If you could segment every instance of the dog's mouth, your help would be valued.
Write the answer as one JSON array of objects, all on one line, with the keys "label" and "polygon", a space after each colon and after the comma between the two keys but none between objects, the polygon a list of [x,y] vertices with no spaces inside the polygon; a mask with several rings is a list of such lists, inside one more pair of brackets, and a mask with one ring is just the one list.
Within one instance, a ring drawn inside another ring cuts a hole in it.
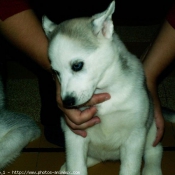
[{"label": "dog's mouth", "polygon": [[[94,89],[94,93],[92,93],[92,95],[88,98],[89,99],[84,102],[80,104],[76,105],[76,101],[77,99],[73,97],[68,97],[61,101],[63,101],[63,106],[68,109],[78,109],[82,110],[83,109],[89,108],[94,105],[89,105],[89,103],[92,97],[95,93],[96,90],[99,89],[98,87],[95,91]],[[82,98],[81,96],[80,100]]]},{"label": "dog's mouth", "polygon": [[84,103],[83,103],[79,105],[72,105],[74,104],[70,105],[67,105],[63,103],[63,106],[68,109],[80,109],[81,110],[83,108],[87,108],[91,107],[86,104],[91,100],[89,98],[89,100]]},{"label": "dog's mouth", "polygon": [[91,107],[92,106],[88,105],[88,102],[91,100],[92,96],[87,100],[87,101],[81,104],[77,105],[76,106],[75,102],[72,102],[75,100],[71,100],[73,101],[68,103],[70,104],[64,102],[64,101],[63,99],[63,104],[64,108],[71,109],[79,109],[80,110]]}]

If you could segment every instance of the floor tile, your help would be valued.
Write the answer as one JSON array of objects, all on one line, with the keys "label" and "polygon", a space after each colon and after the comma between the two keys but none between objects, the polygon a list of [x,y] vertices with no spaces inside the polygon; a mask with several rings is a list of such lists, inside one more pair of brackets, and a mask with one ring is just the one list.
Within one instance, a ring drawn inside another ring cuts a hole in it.
[{"label": "floor tile", "polygon": [[116,162],[106,162],[100,163],[94,166],[89,168],[88,171],[89,175],[96,175],[98,174],[103,175],[107,175],[111,174],[114,175],[118,175],[119,170],[120,166],[120,162],[118,161],[114,161]]},{"label": "floor tile", "polygon": [[173,133],[173,127],[172,123],[168,122],[165,122],[165,130],[162,142],[162,145],[167,147],[171,147],[175,146],[175,141]]},{"label": "floor tile", "polygon": [[50,153],[39,153],[38,161],[37,166],[37,170],[40,171],[59,171],[61,166],[62,166],[65,161],[65,153],[63,152],[57,153],[59,152],[54,152]]},{"label": "floor tile", "polygon": [[14,162],[5,169],[5,171],[9,172],[13,170],[20,171],[31,170],[35,170],[36,168],[37,163],[38,159],[38,153],[22,153]]},{"label": "floor tile", "polygon": [[169,152],[168,151],[163,153],[162,165],[162,169],[163,175],[175,175],[175,152],[171,152],[173,151]]}]

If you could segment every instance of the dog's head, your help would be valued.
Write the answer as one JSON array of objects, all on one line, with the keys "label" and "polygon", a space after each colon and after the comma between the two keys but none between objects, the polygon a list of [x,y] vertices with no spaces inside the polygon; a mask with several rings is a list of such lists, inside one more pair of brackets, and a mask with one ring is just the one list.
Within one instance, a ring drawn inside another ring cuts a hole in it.
[{"label": "dog's head", "polygon": [[80,105],[88,101],[94,93],[97,88],[102,88],[102,84],[101,79],[105,76],[104,73],[110,64],[110,61],[106,61],[111,57],[111,47],[110,43],[112,42],[113,34],[113,23],[111,19],[113,13],[115,8],[115,2],[113,1],[107,9],[107,10],[102,13],[94,15],[90,18],[79,18],[66,21],[58,25],[49,20],[45,15],[43,18],[43,27],[48,38],[49,42],[48,54],[51,61],[51,65],[53,69],[56,73],[61,85],[61,97],[65,105],[71,107]]}]

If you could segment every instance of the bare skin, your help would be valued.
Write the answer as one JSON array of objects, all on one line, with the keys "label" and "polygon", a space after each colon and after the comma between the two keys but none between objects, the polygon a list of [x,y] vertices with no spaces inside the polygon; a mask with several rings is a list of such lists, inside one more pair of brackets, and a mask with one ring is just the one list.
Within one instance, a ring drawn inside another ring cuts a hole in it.
[{"label": "bare skin", "polygon": [[154,106],[154,114],[156,122],[157,130],[157,135],[155,140],[152,146],[156,146],[160,141],[163,135],[164,131],[164,121],[163,116],[161,110],[161,106],[159,98],[157,91],[157,81],[162,72],[166,69],[169,64],[174,60],[175,56],[175,29],[166,21],[165,21],[158,35],[152,45],[149,49],[147,53],[144,57],[143,63],[147,79],[147,84],[153,98]]}]

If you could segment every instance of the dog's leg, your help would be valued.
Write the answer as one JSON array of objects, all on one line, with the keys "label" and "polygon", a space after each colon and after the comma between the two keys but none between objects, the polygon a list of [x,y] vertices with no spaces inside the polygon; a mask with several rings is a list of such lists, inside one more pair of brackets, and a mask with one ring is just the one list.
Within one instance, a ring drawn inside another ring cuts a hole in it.
[{"label": "dog's leg", "polygon": [[101,160],[94,159],[96,158],[88,157],[87,160],[87,167],[90,167],[95,165],[101,162],[99,161]]},{"label": "dog's leg", "polygon": [[0,169],[4,168],[7,164],[12,162],[20,153],[23,148],[31,141],[35,139],[40,136],[40,131],[39,129],[33,120],[28,117],[29,116],[14,114],[16,113],[5,112],[5,114],[1,114],[0,125]]},{"label": "dog's leg", "polygon": [[146,129],[142,128],[141,129],[137,129],[131,133],[130,137],[127,140],[121,148],[120,153],[121,151],[121,162],[120,175],[140,175],[140,171],[142,159],[144,143],[145,141]]},{"label": "dog's leg", "polygon": [[66,126],[65,132],[66,146],[66,161],[64,165],[62,166],[60,171],[66,171],[73,172],[75,171],[80,172],[80,175],[87,175],[87,164],[86,166],[87,159],[88,141],[88,136],[85,138],[82,137],[75,134]]},{"label": "dog's leg", "polygon": [[60,171],[61,172],[65,172],[66,170],[66,162],[61,166]]},{"label": "dog's leg", "polygon": [[161,168],[162,151],[162,148],[161,144],[160,144],[155,147],[152,146],[154,140],[156,136],[156,127],[155,123],[153,123],[150,129],[148,134],[146,143],[145,148],[144,157],[145,163],[142,175],[162,175]]}]

